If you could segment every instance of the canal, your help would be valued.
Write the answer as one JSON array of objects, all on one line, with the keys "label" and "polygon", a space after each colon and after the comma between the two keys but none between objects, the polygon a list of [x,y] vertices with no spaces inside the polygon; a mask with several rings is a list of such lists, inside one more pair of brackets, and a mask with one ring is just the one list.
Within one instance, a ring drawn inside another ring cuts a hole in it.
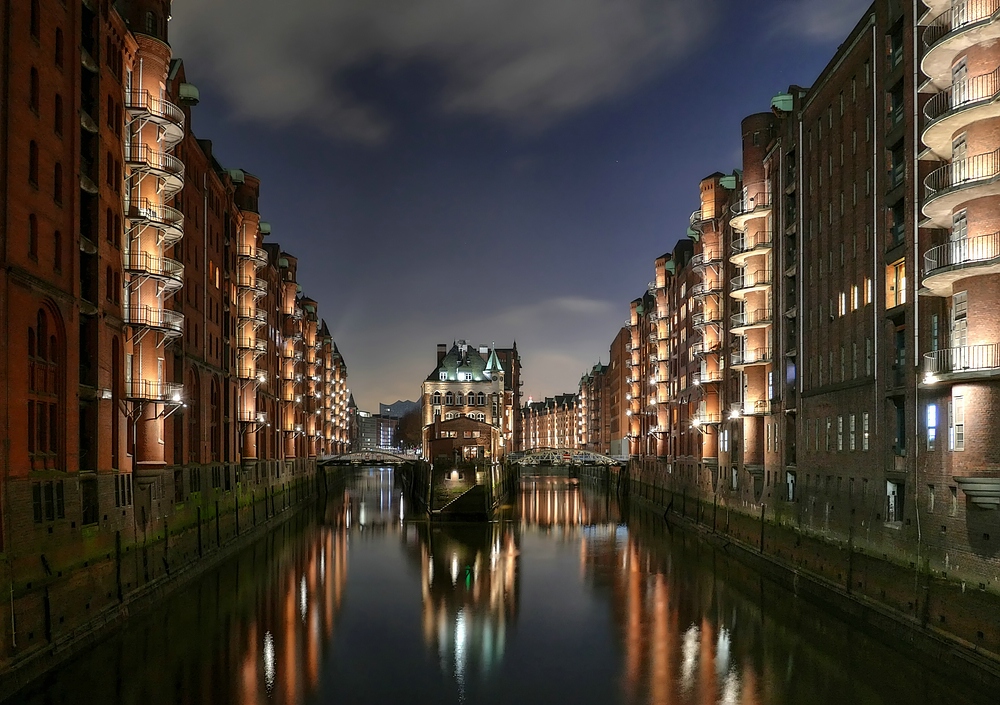
[{"label": "canal", "polygon": [[669,528],[658,515],[634,506],[626,509],[597,488],[565,478],[541,477],[522,480],[516,502],[503,521],[478,525],[433,525],[410,516],[390,469],[352,470],[326,506],[304,511],[223,564],[46,677],[15,700],[38,705],[237,703],[243,705],[326,703],[739,703],[743,704],[946,703],[957,705],[997,701],[964,689],[958,679],[902,657],[889,645],[858,632],[770,583],[691,536]]}]

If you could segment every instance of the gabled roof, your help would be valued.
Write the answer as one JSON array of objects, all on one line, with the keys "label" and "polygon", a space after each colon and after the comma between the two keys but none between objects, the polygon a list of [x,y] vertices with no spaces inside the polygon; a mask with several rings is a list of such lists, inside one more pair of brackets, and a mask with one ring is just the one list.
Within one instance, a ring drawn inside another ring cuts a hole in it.
[{"label": "gabled roof", "polygon": [[[459,381],[459,373],[471,373],[473,382],[491,381],[491,372],[487,368],[487,361],[483,359],[477,347],[470,345],[455,343],[432,373],[428,374],[427,381],[441,381],[441,373],[445,373],[445,381]],[[496,366],[499,370],[499,360]],[[495,357],[495,352],[491,359]]]}]

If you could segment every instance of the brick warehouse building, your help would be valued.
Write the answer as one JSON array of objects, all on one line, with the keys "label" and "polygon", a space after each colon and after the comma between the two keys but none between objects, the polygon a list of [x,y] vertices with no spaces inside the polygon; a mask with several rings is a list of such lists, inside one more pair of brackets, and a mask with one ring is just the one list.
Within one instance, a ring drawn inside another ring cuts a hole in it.
[{"label": "brick warehouse building", "polygon": [[[214,518],[213,546],[289,502],[292,488],[313,474],[317,457],[347,450],[347,369],[315,302],[301,295],[293,257],[265,239],[271,231],[258,215],[259,180],[242,170],[221,168],[209,142],[194,137],[190,120],[199,95],[166,42],[169,1],[27,0],[8,4],[0,72],[2,224],[0,228],[0,334],[6,342],[0,385],[7,393],[0,410],[0,435],[4,436],[0,541],[13,592],[14,621],[5,620],[0,658],[17,657],[91,618],[102,608],[202,552],[209,539],[202,523]],[[74,588],[74,569],[86,564],[93,589],[84,595]],[[142,550],[142,563],[119,560],[133,545]]]},{"label": "brick warehouse building", "polygon": [[[774,97],[770,109],[742,121],[742,169],[703,178],[686,240],[654,262],[654,278],[645,294],[631,303],[624,351],[627,427],[621,453],[632,457],[641,481],[723,508],[783,525],[929,571],[993,586],[1000,524],[1000,467],[993,424],[1000,387],[1000,333],[990,312],[998,288],[1000,128],[994,105],[1000,61],[1000,4],[993,1],[918,4],[876,0],[810,88],[793,87]],[[592,447],[591,431],[610,423],[588,409],[580,444]],[[581,385],[580,398],[594,394],[589,382]]]}]

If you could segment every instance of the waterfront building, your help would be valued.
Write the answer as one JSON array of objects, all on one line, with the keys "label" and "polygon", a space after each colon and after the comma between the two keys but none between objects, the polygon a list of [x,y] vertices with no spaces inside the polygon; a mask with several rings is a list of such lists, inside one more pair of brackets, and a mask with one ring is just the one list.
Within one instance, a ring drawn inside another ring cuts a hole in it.
[{"label": "waterfront building", "polygon": [[[0,222],[0,330],[8,351],[0,368],[0,385],[9,392],[0,406],[0,432],[9,440],[0,455],[0,542],[11,579],[12,612],[18,625],[17,640],[11,638],[12,623],[5,623],[1,658],[24,656],[144,584],[202,553],[202,517],[215,516],[214,532],[219,543],[287,503],[285,492],[314,473],[316,458],[347,450],[346,368],[314,301],[302,296],[293,257],[270,242],[270,228],[258,214],[259,180],[245,171],[221,167],[209,141],[196,138],[190,124],[200,95],[167,42],[170,3],[165,0],[68,3],[50,0],[11,3],[0,67],[0,117],[14,136],[0,151],[3,218]],[[113,557],[141,543],[158,557],[115,570]],[[92,572],[94,582],[83,595],[77,588],[79,570]]]},{"label": "waterfront building", "polygon": [[[422,384],[423,456],[432,459],[440,452],[451,459],[457,451],[460,459],[483,458],[501,459],[515,444],[515,409],[510,408],[518,393],[519,385],[506,383],[507,372],[495,347],[473,346],[460,339],[449,350],[445,344],[437,345],[437,365]],[[512,358],[518,375],[520,365],[514,345]]]},{"label": "waterfront building", "polygon": [[583,447],[583,439],[580,432],[580,418],[581,410],[579,394],[565,394],[550,397],[538,402],[530,401],[520,410],[527,448],[532,449],[548,448],[575,449]]}]

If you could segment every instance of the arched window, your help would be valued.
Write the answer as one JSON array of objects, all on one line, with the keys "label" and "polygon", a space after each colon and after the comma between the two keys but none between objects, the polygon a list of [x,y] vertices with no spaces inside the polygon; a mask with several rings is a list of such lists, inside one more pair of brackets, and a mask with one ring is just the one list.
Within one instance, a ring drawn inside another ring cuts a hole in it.
[{"label": "arched window", "polygon": [[50,326],[49,317],[44,308],[37,312],[35,326],[28,329],[28,402],[27,417],[28,435],[27,444],[30,463],[33,469],[52,469],[61,467],[60,460],[61,443],[59,398],[62,378],[60,347],[54,326]]},{"label": "arched window", "polygon": [[110,243],[114,241],[114,225],[113,214],[110,206],[106,211],[106,240]]},{"label": "arched window", "polygon": [[114,337],[112,343],[112,375],[111,380],[112,402],[112,424],[111,433],[112,469],[119,469],[120,463],[121,403],[121,388],[123,376],[121,354],[119,339]]},{"label": "arched window", "polygon": [[112,269],[110,265],[106,266],[106,299],[109,301],[113,301],[113,274]]},{"label": "arched window", "polygon": [[485,394],[482,392],[480,392],[477,397],[477,405],[481,406],[485,405]]},{"label": "arched window", "polygon": [[39,74],[36,68],[32,67],[30,71],[29,96],[29,105],[32,111],[37,114],[39,111],[40,97],[40,83]]},{"label": "arched window", "polygon": [[37,187],[38,183],[38,147],[36,142],[32,140],[29,144],[29,182],[33,185]]},{"label": "arched window", "polygon": [[201,462],[200,451],[201,432],[200,427],[200,389],[198,373],[192,368],[189,373],[185,394],[187,405],[185,411],[188,423],[187,436],[188,456],[189,462],[195,463]]},{"label": "arched window", "polygon": [[56,272],[62,272],[62,240],[60,230],[55,230],[53,237],[54,254],[53,261],[53,267]]},{"label": "arched window", "polygon": [[157,17],[155,13],[151,11],[146,13],[146,34],[156,37],[158,33],[157,31],[158,27]]},{"label": "arched window", "polygon": [[63,200],[63,172],[61,163],[57,162],[54,167],[53,182],[53,195],[54,199],[57,204],[62,204]]},{"label": "arched window", "polygon": [[441,403],[441,396],[440,392],[435,392],[432,398],[432,403],[435,405],[440,405]]},{"label": "arched window", "polygon": [[56,94],[54,104],[54,130],[57,135],[63,135],[63,101],[61,95]]},{"label": "arched window", "polygon": [[453,405],[454,403],[454,396],[452,392],[447,392],[445,396],[445,404],[448,405]]},{"label": "arched window", "polygon": [[37,216],[34,214],[29,215],[28,238],[28,252],[30,257],[37,259],[38,247],[38,225]]},{"label": "arched window", "polygon": [[38,40],[40,36],[40,13],[39,0],[31,0],[30,11],[30,31],[31,35],[34,39]]},{"label": "arched window", "polygon": [[457,394],[456,392],[456,405],[463,405],[464,403],[464,399],[463,394],[462,392],[458,392]]},{"label": "arched window", "polygon": [[64,48],[63,33],[61,29],[57,27],[55,35],[55,50],[54,57],[56,66],[62,68],[64,61]]}]

